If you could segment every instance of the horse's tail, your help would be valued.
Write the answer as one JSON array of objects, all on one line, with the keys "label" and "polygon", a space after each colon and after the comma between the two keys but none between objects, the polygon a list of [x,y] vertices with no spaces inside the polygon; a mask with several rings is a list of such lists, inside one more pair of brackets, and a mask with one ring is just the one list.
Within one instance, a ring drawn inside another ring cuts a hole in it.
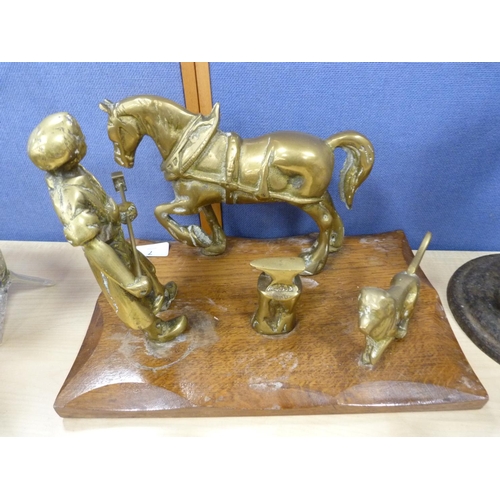
[{"label": "horse's tail", "polygon": [[343,148],[347,155],[345,162],[340,173],[339,193],[342,200],[348,208],[351,208],[355,192],[358,188],[368,176],[373,166],[374,160],[374,149],[372,144],[366,137],[359,133],[354,131],[346,131],[335,134],[324,141],[334,150],[337,146]]}]

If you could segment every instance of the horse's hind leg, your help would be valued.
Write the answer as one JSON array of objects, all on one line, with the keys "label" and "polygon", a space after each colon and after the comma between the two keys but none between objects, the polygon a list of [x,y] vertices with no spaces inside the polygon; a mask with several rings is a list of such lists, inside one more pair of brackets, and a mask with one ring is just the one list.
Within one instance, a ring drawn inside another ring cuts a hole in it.
[{"label": "horse's hind leg", "polygon": [[211,205],[201,207],[201,210],[204,214],[212,232],[211,237],[211,244],[201,250],[204,255],[218,255],[224,252],[226,247],[226,236],[218,222],[216,215]]},{"label": "horse's hind leg", "polygon": [[342,221],[338,213],[335,208],[331,197],[329,193],[325,192],[323,196],[322,204],[328,209],[332,218],[330,241],[329,242],[329,252],[334,252],[339,250],[343,243],[344,239],[344,226]]},{"label": "horse's hind leg", "polygon": [[296,205],[312,217],[318,226],[319,230],[319,234],[318,238],[314,243],[311,249],[301,255],[305,262],[306,267],[303,274],[307,275],[311,275],[319,273],[325,265],[328,257],[330,240],[331,238],[333,218],[330,208],[323,201],[317,203],[305,205]]}]

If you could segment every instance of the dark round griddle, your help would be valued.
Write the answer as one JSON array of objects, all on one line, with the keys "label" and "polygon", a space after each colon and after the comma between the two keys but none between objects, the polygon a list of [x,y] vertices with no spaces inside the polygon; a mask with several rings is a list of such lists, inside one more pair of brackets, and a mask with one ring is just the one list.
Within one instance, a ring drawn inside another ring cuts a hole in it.
[{"label": "dark round griddle", "polygon": [[447,296],[450,308],[457,322],[467,335],[480,349],[497,362],[500,363],[500,255],[488,255],[470,261],[459,268],[450,279],[447,290]]}]

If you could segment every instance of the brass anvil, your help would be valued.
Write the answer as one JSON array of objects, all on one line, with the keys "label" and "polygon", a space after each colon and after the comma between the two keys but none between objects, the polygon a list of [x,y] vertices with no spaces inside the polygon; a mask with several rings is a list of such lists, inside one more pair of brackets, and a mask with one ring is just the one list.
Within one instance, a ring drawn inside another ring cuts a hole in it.
[{"label": "brass anvil", "polygon": [[259,305],[252,319],[252,326],[258,333],[267,334],[278,334],[291,332],[296,324],[296,313],[295,309],[302,290],[302,285],[299,274],[305,270],[305,261],[299,257],[278,258],[264,258],[252,261],[250,265],[259,270],[263,271],[258,280]]}]

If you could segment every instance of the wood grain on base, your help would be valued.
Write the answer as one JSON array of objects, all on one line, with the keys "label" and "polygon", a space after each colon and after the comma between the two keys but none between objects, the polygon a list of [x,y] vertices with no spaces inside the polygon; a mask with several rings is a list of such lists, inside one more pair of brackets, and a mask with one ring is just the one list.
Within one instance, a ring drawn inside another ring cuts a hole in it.
[{"label": "wood grain on base", "polygon": [[257,305],[257,278],[260,273],[248,265],[251,260],[265,257],[298,255],[313,239],[305,237],[270,240],[229,239],[226,253],[217,257],[205,257],[196,249],[174,243],[169,257],[152,259],[162,282],[174,279],[180,290],[166,318],[182,313],[188,316],[190,330],[168,344],[153,344],[140,332],[131,330],[120,322],[101,295],[84,343],[54,405],[58,414],[64,417],[122,417],[272,415],[473,409],[482,407],[488,400],[486,392],[465,358],[448,323],[438,296],[423,275],[421,292],[407,337],[391,344],[378,364],[372,368],[361,365],[360,358],[366,341],[357,328],[357,295],[363,286],[389,287],[392,276],[406,268],[412,254],[402,231],[373,236],[348,237],[341,251],[331,255],[322,274],[303,278],[303,292],[298,305],[298,326],[289,334],[270,336],[259,335],[250,327],[250,320]]}]

